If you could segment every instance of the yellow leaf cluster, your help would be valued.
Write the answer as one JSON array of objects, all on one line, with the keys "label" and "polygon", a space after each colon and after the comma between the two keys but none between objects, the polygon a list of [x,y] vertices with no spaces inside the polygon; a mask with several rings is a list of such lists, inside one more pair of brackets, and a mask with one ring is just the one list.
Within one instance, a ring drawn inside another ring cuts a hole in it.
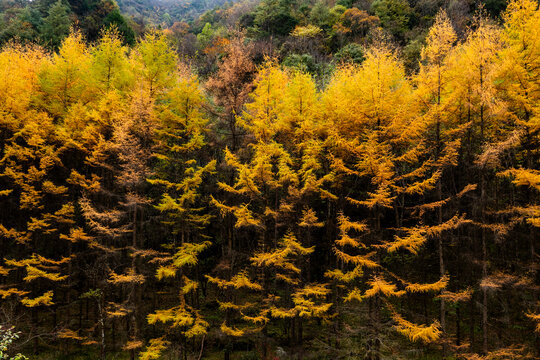
[{"label": "yellow leaf cluster", "polygon": [[446,288],[447,284],[448,284],[449,278],[448,276],[443,276],[440,280],[434,283],[428,284],[407,284],[406,288],[405,288],[407,292],[416,293],[436,292],[440,291],[445,288]]},{"label": "yellow leaf cluster", "polygon": [[27,265],[26,268],[27,274],[23,279],[24,281],[29,282],[38,278],[42,278],[47,279],[54,282],[66,280],[67,276],[62,276],[58,273],[49,273],[39,269],[30,265]]},{"label": "yellow leaf cluster", "polygon": [[401,290],[397,290],[397,285],[388,282],[380,276],[374,276],[372,280],[368,281],[368,285],[370,286],[370,289],[366,290],[364,297],[369,298],[380,294],[386,296],[386,297],[395,296],[399,297],[405,294],[405,291]]},{"label": "yellow leaf cluster", "polygon": [[51,290],[46,292],[42,295],[32,299],[26,297],[21,300],[21,302],[24,306],[29,307],[46,306],[55,305],[52,301],[53,295],[53,291]]},{"label": "yellow leaf cluster", "polygon": [[241,271],[241,272],[232,277],[230,281],[224,280],[207,275],[205,275],[209,282],[216,284],[219,288],[233,288],[237,289],[244,288],[254,290],[262,290],[262,286],[250,280],[246,271]]},{"label": "yellow leaf cluster", "polygon": [[396,327],[397,331],[409,338],[412,342],[421,341],[425,343],[430,343],[438,340],[442,334],[438,320],[428,326],[426,325],[417,325],[406,320],[396,313],[395,312],[392,316],[397,325]]},{"label": "yellow leaf cluster", "polygon": [[161,354],[166,348],[170,343],[162,338],[157,338],[155,339],[151,339],[144,351],[139,354],[139,360],[153,360],[161,358]]},{"label": "yellow leaf cluster", "polygon": [[57,333],[57,337],[63,339],[70,339],[77,340],[79,341],[84,339],[84,338],[78,335],[78,333],[70,329],[63,329]]},{"label": "yellow leaf cluster", "polygon": [[244,330],[241,330],[234,327],[231,327],[227,326],[226,322],[223,322],[220,328],[223,333],[230,336],[235,337],[240,337],[244,335]]},{"label": "yellow leaf cluster", "polygon": [[394,241],[386,244],[388,252],[393,252],[401,248],[403,248],[416,255],[419,249],[427,240],[426,235],[427,231],[426,227],[416,227],[409,229],[404,229],[408,234],[404,237],[394,236]]},{"label": "yellow leaf cluster", "polygon": [[128,269],[128,271],[124,274],[118,274],[113,271],[110,272],[108,282],[114,284],[140,284],[144,283],[145,279],[145,277],[141,274],[136,274],[134,269]]}]

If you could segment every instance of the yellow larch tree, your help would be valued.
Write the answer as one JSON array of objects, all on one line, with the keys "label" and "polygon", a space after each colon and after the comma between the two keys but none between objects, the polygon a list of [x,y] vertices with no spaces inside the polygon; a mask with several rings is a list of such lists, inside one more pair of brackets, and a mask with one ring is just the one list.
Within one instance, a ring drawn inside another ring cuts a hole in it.
[{"label": "yellow larch tree", "polygon": [[[454,54],[457,38],[452,25],[446,13],[441,11],[437,16],[434,24],[430,29],[425,46],[422,50],[420,67],[419,72],[414,80],[416,85],[415,93],[419,108],[427,127],[426,150],[427,156],[423,167],[437,175],[435,192],[432,197],[433,201],[421,204],[417,207],[418,213],[429,224],[429,214],[435,214],[434,224],[432,228],[427,227],[415,230],[417,236],[424,236],[430,234],[437,242],[440,278],[446,277],[444,236],[445,232],[440,229],[450,230],[458,226],[453,220],[460,219],[461,225],[467,222],[460,216],[456,216],[456,210],[452,210],[460,197],[474,189],[466,186],[463,192],[452,193],[448,194],[448,190],[443,191],[442,185],[450,170],[457,166],[462,147],[462,140],[472,124],[468,122],[460,123],[454,114],[459,108],[459,104],[453,96],[453,79],[457,70]],[[440,299],[440,321],[443,334],[446,330],[446,301],[444,297]],[[427,188],[425,193],[428,197],[431,192]],[[445,226],[444,217],[448,221]]]},{"label": "yellow larch tree", "polygon": [[93,80],[90,76],[91,57],[89,51],[81,34],[77,32],[72,32],[63,42],[59,50],[58,54],[53,54],[51,59],[42,64],[39,78],[41,95],[39,98],[40,104],[54,117],[64,116],[67,112],[71,105],[79,102],[84,103],[90,101],[95,94],[95,88],[92,84]]},{"label": "yellow larch tree", "polygon": [[327,141],[331,145],[330,160],[336,175],[335,185],[340,198],[338,202],[337,233],[334,250],[337,260],[337,268],[326,273],[341,287],[345,286],[346,292],[340,297],[347,302],[368,300],[375,310],[370,313],[373,321],[372,336],[380,337],[380,307],[385,307],[392,315],[398,330],[414,341],[433,342],[440,337],[440,325],[437,320],[428,326],[415,324],[406,320],[393,310],[392,301],[408,293],[438,292],[446,286],[448,280],[439,278],[432,284],[411,283],[392,271],[392,264],[382,260],[385,253],[390,257],[397,252],[417,254],[428,239],[431,233],[420,216],[411,216],[411,210],[419,197],[435,189],[440,173],[426,154],[428,145],[423,139],[429,128],[427,120],[420,115],[420,108],[415,101],[413,89],[395,52],[385,45],[371,47],[367,53],[365,62],[359,67],[344,67],[334,76],[323,98],[324,109],[331,122],[332,131]]},{"label": "yellow larch tree", "polygon": [[[61,309],[57,299],[58,293],[70,294],[69,277],[72,273],[71,263],[74,257],[69,236],[71,228],[75,222],[75,205],[63,181],[66,168],[62,157],[64,150],[62,137],[50,115],[35,103],[35,95],[42,90],[41,78],[43,69],[51,64],[51,60],[38,48],[13,46],[5,47],[0,53],[0,61],[3,65],[0,74],[2,124],[0,130],[2,142],[0,162],[2,187],[2,204],[4,211],[0,224],[0,234],[5,244],[19,250],[11,252],[2,262],[3,275],[8,286],[2,290],[2,299],[15,299],[27,308],[33,325],[29,332],[35,336],[34,347],[38,346],[38,339],[43,323],[38,312],[44,307],[50,307],[55,312]],[[59,320],[69,324],[69,314]]]},{"label": "yellow larch tree", "polygon": [[[186,68],[174,73],[175,83],[162,94],[163,103],[156,107],[159,123],[155,130],[156,146],[153,154],[155,161],[153,172],[148,181],[161,194],[158,203],[155,207],[163,216],[163,224],[169,228],[172,237],[165,246],[171,253],[170,260],[162,263],[157,269],[156,276],[160,281],[167,279],[174,280],[175,295],[180,297],[179,304],[172,308],[157,311],[148,316],[148,324],[162,323],[168,326],[168,332],[180,332],[182,340],[182,352],[186,357],[188,353],[187,340],[196,338],[204,340],[209,324],[201,315],[199,307],[200,281],[198,267],[198,256],[212,244],[204,233],[212,218],[204,204],[209,202],[202,194],[203,187],[215,171],[215,160],[209,160],[204,154],[207,144],[206,136],[208,121],[202,110],[203,98],[197,78]],[[142,353],[141,359],[151,353],[157,354],[155,349],[151,346]]]},{"label": "yellow larch tree", "polygon": [[[476,166],[477,171],[471,173],[469,182],[478,184],[478,201],[471,211],[471,217],[479,227],[480,233],[482,253],[482,278],[487,278],[489,270],[488,245],[490,236],[498,236],[496,227],[490,226],[487,214],[489,208],[494,203],[488,192],[489,184],[487,180],[490,170],[489,166],[479,158],[476,162],[477,150],[483,147],[486,143],[499,141],[506,127],[512,125],[510,118],[505,116],[506,112],[506,105],[498,93],[496,85],[496,78],[500,68],[498,60],[498,54],[503,48],[502,34],[501,29],[487,19],[486,15],[480,10],[475,19],[473,26],[470,30],[465,41],[456,48],[453,54],[456,69],[452,86],[452,96],[454,102],[462,104],[466,122],[470,122],[464,145],[464,157],[463,162],[469,166]],[[482,351],[487,354],[488,348],[488,289],[481,286],[482,298],[482,330],[483,336]]]},{"label": "yellow larch tree", "polygon": [[[149,114],[148,102],[141,98],[141,92],[136,92],[132,66],[116,30],[111,29],[103,32],[100,40],[91,48],[76,48],[77,42],[66,40],[66,46],[79,49],[80,61],[84,60],[84,67],[70,68],[74,60],[61,59],[46,67],[43,74],[44,99],[49,99],[48,91],[60,86],[55,82],[68,79],[57,74],[71,74],[72,88],[82,87],[87,92],[65,103],[65,109],[56,115],[60,120],[59,133],[62,137],[64,151],[70,172],[66,180],[82,221],[71,229],[67,240],[86,243],[83,252],[86,259],[93,259],[94,263],[91,269],[84,272],[90,282],[88,290],[79,301],[92,301],[97,310],[96,324],[89,329],[99,329],[79,334],[79,340],[88,345],[99,344],[101,357],[105,357],[106,332],[109,325],[114,329],[117,323],[124,321],[129,324],[130,332],[126,341],[133,359],[138,340],[136,335],[141,325],[138,320],[137,307],[138,289],[145,279],[138,271],[138,260],[137,255],[142,217],[141,207],[147,206],[144,196],[140,196],[142,185],[146,185],[146,168],[149,156],[148,125],[153,119]],[[119,303],[108,300],[115,299],[117,292],[124,292],[129,295]],[[84,269],[84,261],[76,264]],[[112,348],[117,345],[113,340]],[[121,250],[127,248],[127,253]]]},{"label": "yellow larch tree", "polygon": [[540,162],[537,149],[540,126],[540,109],[538,105],[540,100],[539,74],[537,70],[540,65],[540,45],[536,39],[540,34],[540,10],[537,2],[528,0],[512,0],[503,15],[504,22],[503,37],[505,47],[499,52],[499,66],[495,85],[507,108],[506,116],[510,125],[501,130],[501,139],[487,146],[477,162],[489,170],[496,171],[499,178],[511,182],[509,188],[514,186],[518,192],[516,198],[512,200],[506,209],[497,211],[502,215],[504,233],[508,233],[514,226],[519,232],[519,225],[523,220],[526,225],[524,235],[529,241],[528,272],[516,274],[532,296],[527,302],[527,317],[531,319],[538,329],[538,304],[533,284],[537,271],[537,260],[535,241],[538,237],[538,227],[540,227],[540,211],[538,205],[538,198],[540,190],[540,173],[538,169]]},{"label": "yellow larch tree", "polygon": [[310,271],[309,256],[314,250],[313,232],[323,224],[318,221],[316,213],[310,206],[313,199],[330,198],[334,196],[324,188],[331,182],[332,175],[325,172],[321,163],[323,146],[317,135],[324,131],[319,121],[319,106],[317,90],[313,81],[309,75],[298,72],[287,73],[270,60],[260,68],[251,97],[253,101],[246,105],[246,111],[237,122],[249,133],[249,152],[232,153],[227,148],[224,161],[234,170],[234,180],[231,185],[223,181],[219,185],[226,195],[222,200],[212,199],[223,216],[232,215],[235,219],[234,230],[246,229],[257,240],[250,245],[255,254],[245,261],[239,270],[228,266],[226,277],[209,276],[209,280],[224,290],[239,289],[244,294],[242,302],[233,300],[239,296],[233,291],[226,292],[222,307],[227,317],[221,329],[230,336],[243,336],[255,331],[262,332],[261,349],[264,357],[266,352],[266,333],[268,326],[275,326],[277,321],[284,321],[290,328],[290,341],[295,344],[302,344],[302,321],[327,317],[331,304],[326,301],[329,290],[325,284],[313,282]]}]

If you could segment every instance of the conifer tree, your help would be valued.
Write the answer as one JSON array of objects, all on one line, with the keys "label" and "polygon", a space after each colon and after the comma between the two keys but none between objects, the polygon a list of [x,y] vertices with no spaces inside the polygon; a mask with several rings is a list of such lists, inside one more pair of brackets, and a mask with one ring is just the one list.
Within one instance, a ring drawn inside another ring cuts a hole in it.
[{"label": "conifer tree", "polygon": [[[392,299],[401,297],[406,293],[414,294],[440,291],[446,286],[447,280],[444,276],[429,284],[410,282],[391,270],[391,265],[382,261],[384,253],[406,252],[417,254],[430,236],[434,235],[435,229],[429,227],[409,210],[417,197],[434,189],[441,173],[424,158],[426,144],[423,139],[427,129],[427,122],[418,120],[412,89],[395,54],[385,46],[370,49],[361,67],[345,67],[335,77],[325,94],[325,108],[333,124],[331,159],[340,187],[338,230],[334,250],[338,261],[337,268],[327,273],[328,277],[347,285],[347,291],[343,296],[345,301],[362,301],[366,298],[375,308],[371,316],[375,340],[380,336],[381,316],[379,307],[385,306],[395,322],[397,330],[414,341],[432,342],[440,337],[440,324],[436,321],[429,325],[417,325],[403,318],[392,305]],[[345,212],[352,206],[368,210],[368,217],[353,221]],[[349,180],[362,184],[367,188],[365,192],[340,192],[349,187]],[[347,117],[341,109],[354,108]],[[387,219],[390,211],[394,212],[394,221]],[[341,99],[337,105],[332,98]]]},{"label": "conifer tree", "polygon": [[71,22],[69,18],[69,14],[70,10],[69,5],[64,4],[61,0],[59,0],[51,5],[48,11],[48,16],[45,18],[41,28],[41,33],[42,41],[46,46],[55,51],[60,47],[64,38],[68,36],[70,31]]},{"label": "conifer tree", "polygon": [[[501,117],[504,107],[496,91],[494,82],[498,67],[496,60],[497,53],[502,49],[501,31],[488,21],[483,14],[479,14],[476,20],[476,28],[469,33],[467,39],[459,48],[456,53],[460,60],[457,66],[461,68],[466,65],[467,71],[461,71],[461,77],[455,78],[458,82],[454,91],[455,95],[464,97],[463,103],[468,104],[467,113],[467,121],[471,121],[471,128],[467,136],[469,149],[481,147],[488,141],[496,141],[499,131],[504,125]],[[488,240],[490,228],[486,214],[489,206],[487,175],[489,170],[480,164],[479,177],[473,181],[478,183],[479,198],[478,206],[471,211],[480,228],[482,252],[482,278],[488,278]],[[484,353],[488,353],[488,289],[481,286],[482,294],[482,329],[483,336],[482,349]],[[474,155],[469,151],[469,165]]]},{"label": "conifer tree", "polygon": [[[416,79],[417,85],[416,93],[425,119],[429,137],[426,144],[431,153],[431,157],[426,164],[426,168],[431,168],[437,172],[435,201],[420,205],[419,211],[424,217],[431,212],[435,212],[436,218],[432,234],[437,240],[440,277],[444,278],[447,274],[444,255],[445,249],[443,238],[445,231],[438,231],[444,224],[444,216],[448,217],[448,221],[452,222],[456,217],[456,210],[453,210],[458,199],[474,188],[468,185],[457,193],[451,194],[443,193],[442,183],[452,168],[457,166],[461,149],[462,140],[471,123],[460,124],[453,115],[456,110],[456,100],[453,96],[452,80],[455,63],[453,56],[456,34],[445,12],[440,12],[437,16],[435,23],[430,30],[426,45],[422,51],[422,60],[419,73]],[[440,319],[442,332],[446,332],[446,298],[440,297]]]},{"label": "conifer tree", "polygon": [[94,95],[94,87],[89,76],[89,70],[91,63],[91,58],[88,50],[80,33],[74,32],[64,40],[58,54],[55,53],[49,61],[44,61],[40,70],[40,100],[43,107],[54,117],[65,116],[71,105],[79,102],[84,104],[90,100]]},{"label": "conifer tree", "polygon": [[69,279],[73,257],[68,237],[71,227],[74,223],[75,207],[59,174],[66,170],[61,158],[64,150],[61,137],[52,120],[44,111],[33,108],[30,96],[39,90],[38,69],[47,60],[38,49],[12,47],[2,51],[0,57],[10,72],[3,72],[0,82],[7,91],[2,94],[2,111],[5,115],[2,124],[2,155],[1,159],[2,199],[5,211],[1,219],[0,232],[5,245],[19,250],[4,253],[2,271],[7,287],[2,290],[2,299],[14,298],[29,310],[32,326],[29,332],[36,336],[33,349],[37,351],[38,337],[46,325],[39,319],[39,311],[45,307],[52,307],[52,311],[56,314],[59,293],[69,294]]},{"label": "conifer tree", "polygon": [[234,153],[239,145],[239,139],[238,128],[236,122],[236,117],[241,115],[244,105],[252,88],[252,83],[255,72],[255,66],[251,58],[251,54],[252,50],[250,46],[244,45],[245,39],[242,34],[238,34],[228,45],[226,51],[226,56],[217,73],[213,77],[209,79],[206,85],[207,89],[215,96],[216,104],[224,109],[220,111],[219,116],[226,125],[226,130],[231,139],[230,144],[231,149]]},{"label": "conifer tree", "polygon": [[[215,170],[215,160],[204,163],[203,151],[206,146],[205,136],[207,120],[202,111],[203,100],[197,79],[186,70],[175,75],[175,83],[164,95],[164,104],[158,107],[159,124],[154,132],[157,142],[154,171],[148,182],[161,191],[159,202],[155,207],[163,216],[163,224],[169,228],[171,237],[165,246],[171,253],[170,259],[158,267],[156,274],[157,280],[174,279],[174,294],[180,294],[179,305],[148,315],[148,324],[161,323],[166,324],[172,332],[180,332],[182,341],[182,355],[188,357],[187,339],[202,338],[203,343],[209,325],[204,319],[199,310],[200,281],[197,268],[199,255],[212,244],[204,233],[211,219],[204,204],[208,199],[201,194],[203,184]],[[155,347],[149,346],[141,356],[157,356]]]},{"label": "conifer tree", "polygon": [[[270,61],[259,70],[252,98],[239,122],[253,139],[251,154],[243,162],[241,156],[225,150],[225,161],[237,172],[233,185],[218,183],[223,190],[241,200],[234,205],[213,199],[214,203],[223,215],[232,214],[236,218],[235,229],[251,229],[257,240],[255,253],[241,271],[230,268],[230,280],[208,275],[209,281],[226,291],[226,297],[220,306],[226,314],[226,320],[220,329],[229,336],[242,336],[259,332],[262,336],[260,347],[264,358],[267,351],[266,336],[267,326],[281,319],[290,323],[291,343],[301,345],[303,340],[302,329],[303,319],[326,318],[331,304],[325,301],[329,291],[325,284],[310,282],[309,255],[314,251],[314,247],[305,246],[298,237],[300,233],[310,240],[311,230],[319,226],[315,212],[309,208],[310,200],[332,195],[322,188],[326,182],[330,182],[331,176],[321,172],[320,149],[314,135],[317,131],[318,106],[316,88],[308,74],[298,73],[287,74]],[[242,294],[245,301],[238,302],[230,301]],[[248,325],[236,325],[243,322]]]}]

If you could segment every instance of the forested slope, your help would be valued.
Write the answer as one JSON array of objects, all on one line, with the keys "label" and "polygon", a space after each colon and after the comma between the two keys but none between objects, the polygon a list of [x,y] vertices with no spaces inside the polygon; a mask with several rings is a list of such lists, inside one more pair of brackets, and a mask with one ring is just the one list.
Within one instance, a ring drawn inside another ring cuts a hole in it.
[{"label": "forested slope", "polygon": [[[308,23],[295,25],[281,36],[255,32],[256,27],[233,28],[216,33],[209,24],[201,33],[149,30],[130,48],[117,27],[105,28],[96,42],[89,42],[80,31],[71,31],[54,53],[32,43],[7,42],[0,51],[0,331],[11,355],[19,351],[30,358],[256,359],[406,359],[410,358],[533,359],[540,356],[538,282],[540,79],[540,11],[535,0],[512,0],[497,22],[485,11],[476,12],[461,31],[444,9],[434,16],[413,64],[404,49],[411,38],[392,35],[377,14],[362,34],[345,42],[358,45],[362,56],[335,59],[332,36],[318,37],[322,28]],[[304,55],[320,54],[321,67],[313,70],[281,55],[291,38]],[[190,33],[202,51],[190,56],[179,46]],[[20,338],[8,341],[11,326]],[[327,32],[346,23],[342,16]]]}]

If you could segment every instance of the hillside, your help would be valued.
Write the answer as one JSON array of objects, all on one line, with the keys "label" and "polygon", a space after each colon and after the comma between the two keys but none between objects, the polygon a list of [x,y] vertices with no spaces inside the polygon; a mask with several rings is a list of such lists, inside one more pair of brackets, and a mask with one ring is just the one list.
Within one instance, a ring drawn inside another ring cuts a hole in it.
[{"label": "hillside", "polygon": [[123,13],[136,19],[143,19],[147,22],[156,26],[169,27],[175,22],[190,22],[197,19],[200,15],[207,11],[223,5],[228,2],[225,0],[189,0],[185,1],[171,0],[118,0],[119,7]]},{"label": "hillside", "polygon": [[0,359],[15,360],[85,359],[362,360],[531,360],[540,358],[540,315],[538,250],[540,243],[540,10],[538,0],[492,1],[488,2],[379,0],[344,1],[250,0],[221,4],[190,4],[176,19],[160,20],[171,7],[149,8],[143,4],[133,17],[111,0],[14,2],[1,0],[0,95]]}]

